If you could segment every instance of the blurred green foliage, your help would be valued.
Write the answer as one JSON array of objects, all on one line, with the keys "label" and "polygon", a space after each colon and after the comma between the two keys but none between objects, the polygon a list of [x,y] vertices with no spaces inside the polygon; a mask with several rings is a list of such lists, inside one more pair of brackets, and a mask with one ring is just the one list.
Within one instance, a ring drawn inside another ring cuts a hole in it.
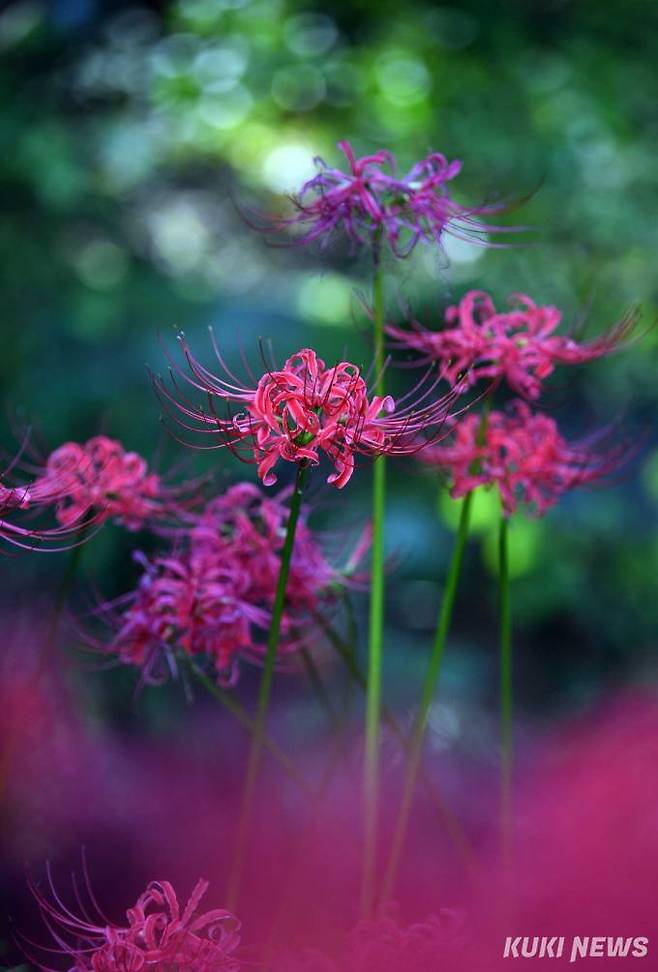
[{"label": "blurred green foliage", "polygon": [[[367,290],[368,265],[337,246],[322,252],[273,248],[244,222],[243,213],[285,211],[284,197],[313,172],[313,155],[337,161],[336,140],[348,137],[359,152],[390,147],[404,168],[433,148],[465,162],[456,186],[464,202],[498,196],[524,202],[507,220],[533,227],[528,243],[502,252],[451,241],[441,256],[426,250],[390,270],[388,291],[391,314],[407,302],[428,322],[471,286],[490,290],[501,303],[514,290],[563,307],[567,325],[611,326],[633,302],[641,304],[645,334],[630,350],[554,381],[546,401],[577,432],[623,417],[631,435],[652,434],[658,403],[654,321],[658,300],[654,263],[658,244],[656,159],[658,147],[657,6],[638,0],[619,6],[599,0],[453,4],[337,2],[330,8],[292,0],[181,0],[160,5],[19,1],[0,13],[0,168],[4,217],[0,231],[5,321],[0,373],[7,415],[17,410],[51,445],[103,429],[150,456],[163,436],[143,362],[163,367],[157,336],[182,325],[199,346],[205,339],[202,325],[214,322],[224,343],[251,346],[261,334],[272,338],[279,358],[304,342],[332,359],[346,346],[355,360],[368,360],[367,330],[355,291]],[[658,602],[654,590],[658,555],[656,443],[622,484],[609,491],[571,497],[543,522],[517,522],[512,534],[521,677],[536,689],[527,698],[572,701],[625,672],[642,671],[658,632]],[[396,469],[390,506],[390,543],[396,571],[389,588],[390,664],[416,670],[428,644],[456,515],[443,496],[437,518],[437,483],[424,471],[410,477]],[[495,593],[491,570],[496,515],[490,494],[479,496],[455,639],[464,649],[451,653],[452,682],[468,693],[473,656],[492,666]],[[115,593],[134,580],[126,535],[108,530],[84,556],[100,588]],[[26,582],[53,587],[54,566],[33,559],[16,571],[10,597]],[[367,488],[356,484],[343,497],[351,522],[367,514]],[[334,527],[347,517],[335,501],[324,518]],[[226,477],[244,473],[221,456]],[[167,462],[181,455],[169,442]]]}]

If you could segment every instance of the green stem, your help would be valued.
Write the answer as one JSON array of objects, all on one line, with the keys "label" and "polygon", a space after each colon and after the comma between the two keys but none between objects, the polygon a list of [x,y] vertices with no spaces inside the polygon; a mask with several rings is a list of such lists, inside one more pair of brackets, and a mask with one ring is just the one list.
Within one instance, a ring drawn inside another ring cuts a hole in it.
[{"label": "green stem", "polygon": [[[385,456],[380,456],[373,465],[372,521],[373,538],[372,543],[371,592],[369,615],[368,672],[366,707],[364,781],[364,821],[365,827],[361,911],[364,918],[370,917],[374,904],[378,830],[379,768],[379,747],[383,645],[384,587],[384,526],[386,483]],[[385,354],[384,331],[384,291],[382,270],[376,250],[374,285],[374,361],[375,377],[374,394],[383,395]]]},{"label": "green stem", "polygon": [[512,632],[509,567],[509,522],[504,513],[501,517],[499,535],[499,585],[500,599],[499,603],[500,663],[501,733],[501,834],[502,854],[504,866],[509,867],[511,856],[512,810],[513,722],[512,647]]},{"label": "green stem", "polygon": [[411,739],[401,802],[382,888],[382,901],[387,901],[394,888],[402,852],[407,833],[414,793],[421,760],[423,742],[430,710],[436,691],[447,634],[450,626],[468,532],[472,502],[474,493],[470,492],[463,500],[458,529],[439,615],[435,638],[424,681],[419,709],[415,721]]},{"label": "green stem", "polygon": [[[237,722],[253,736],[256,730],[256,724],[242,704],[229,693],[224,690],[214,681],[194,665],[189,667],[193,675],[209,694],[218,701],[236,718]],[[308,795],[312,795],[312,791],[288,755],[272,740],[266,736],[263,740],[263,745],[281,765],[287,773]]]},{"label": "green stem", "polygon": [[308,467],[300,462],[297,468],[296,482],[291,500],[285,539],[281,554],[279,573],[273,607],[262,676],[260,684],[254,730],[249,756],[234,855],[228,884],[227,899],[229,911],[235,909],[239,892],[245,852],[251,824],[256,784],[259,772],[265,736],[264,735],[274,674],[287,586],[291,563],[295,534],[301,507],[302,494]]}]

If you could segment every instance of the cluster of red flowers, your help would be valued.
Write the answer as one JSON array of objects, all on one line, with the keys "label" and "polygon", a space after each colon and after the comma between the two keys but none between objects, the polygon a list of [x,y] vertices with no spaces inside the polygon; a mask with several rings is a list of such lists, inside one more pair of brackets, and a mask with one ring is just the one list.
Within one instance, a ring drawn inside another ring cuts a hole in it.
[{"label": "cluster of red flowers", "polygon": [[595,448],[597,436],[570,445],[560,434],[556,422],[544,413],[533,413],[526,402],[517,400],[509,404],[507,411],[492,411],[483,419],[471,413],[456,425],[450,441],[430,445],[419,453],[419,457],[429,464],[449,471],[452,484],[452,495],[457,498],[464,496],[480,485],[497,485],[505,512],[511,516],[521,504],[536,515],[542,515],[557,502],[560,496],[571,489],[594,481],[616,470],[628,454],[624,444],[601,450]]},{"label": "cluster of red flowers", "polygon": [[[234,954],[240,943],[240,923],[232,913],[219,908],[198,915],[199,905],[208,888],[208,882],[199,879],[182,912],[172,885],[166,881],[152,881],[133,907],[126,912],[126,924],[116,925],[108,921],[98,907],[91,888],[87,887],[89,903],[84,905],[75,893],[82,913],[78,916],[68,908],[50,881],[52,901],[33,885],[33,892],[42,910],[43,916],[57,943],[59,952],[74,962],[68,972],[140,972],[147,969],[160,972],[177,969],[189,972],[236,972],[241,965]],[[92,919],[90,912],[97,913]]]},{"label": "cluster of red flowers", "polygon": [[513,391],[525,398],[536,399],[540,396],[544,380],[552,374],[557,364],[582,364],[603,356],[619,346],[633,324],[633,317],[629,316],[608,333],[589,342],[579,343],[571,336],[554,334],[562,319],[562,313],[554,306],[539,306],[527,295],[515,294],[510,298],[511,308],[507,311],[497,312],[492,299],[485,291],[469,291],[456,306],[450,306],[445,313],[446,328],[433,332],[413,321],[410,331],[391,325],[386,328],[398,347],[421,352],[420,362],[437,361],[441,363],[444,375],[451,383],[469,387],[483,379],[495,383],[504,380]]},{"label": "cluster of red flowers", "polygon": [[[200,515],[192,519],[169,553],[150,560],[140,557],[145,573],[136,591],[101,610],[119,628],[108,647],[123,662],[140,666],[145,680],[156,684],[175,669],[178,654],[202,663],[210,661],[221,683],[232,686],[237,679],[239,658],[260,662],[265,654],[265,636],[269,627],[288,515],[287,491],[267,499],[254,484],[240,483],[211,501]],[[302,515],[295,538],[278,654],[282,661],[298,650],[313,629],[313,621],[322,607],[348,579],[368,544],[366,533],[342,572],[329,563]]]},{"label": "cluster of red flowers", "polygon": [[[95,436],[82,444],[68,441],[52,452],[42,465],[26,467],[33,475],[32,481],[11,487],[0,486],[0,536],[9,542],[28,547],[55,545],[58,550],[85,526],[96,525],[112,520],[132,531],[139,530],[147,524],[179,515],[182,510],[181,500],[189,487],[176,488],[165,485],[159,475],[149,471],[146,461],[138,453],[126,451],[119,441],[103,436]],[[32,518],[39,514],[52,514],[58,526],[44,529],[32,526]],[[6,518],[12,515],[23,514],[22,521]]]},{"label": "cluster of red flowers", "polygon": [[537,515],[545,513],[566,491],[609,475],[627,460],[633,451],[624,443],[602,448],[603,432],[571,444],[561,435],[554,419],[540,412],[533,412],[525,400],[539,399],[545,381],[559,365],[588,363],[620,347],[635,323],[631,314],[606,334],[588,342],[579,343],[573,337],[554,334],[562,318],[561,312],[553,306],[538,306],[528,295],[513,294],[510,311],[497,312],[490,296],[482,291],[470,291],[444,314],[447,327],[433,332],[414,322],[409,330],[388,324],[387,329],[397,348],[419,351],[419,363],[438,362],[443,377],[456,389],[467,389],[484,380],[491,384],[490,394],[501,381],[524,400],[510,402],[506,412],[493,411],[482,418],[473,413],[456,422],[449,418],[450,439],[423,444],[418,458],[447,472],[452,484],[452,495],[461,498],[479,485],[498,486],[506,515],[511,515],[521,504]]}]

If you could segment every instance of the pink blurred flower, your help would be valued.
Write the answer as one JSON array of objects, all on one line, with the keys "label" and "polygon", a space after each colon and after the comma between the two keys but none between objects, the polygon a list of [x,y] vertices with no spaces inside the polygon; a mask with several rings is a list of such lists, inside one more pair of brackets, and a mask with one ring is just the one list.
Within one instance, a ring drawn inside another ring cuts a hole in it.
[{"label": "pink blurred flower", "polygon": [[[181,540],[168,555],[149,560],[141,558],[145,571],[137,591],[100,610],[108,616],[114,607],[119,608],[113,623],[119,628],[109,647],[122,661],[141,667],[146,681],[157,682],[176,670],[177,651],[202,662],[209,658],[222,683],[232,685],[238,678],[238,658],[259,662],[263,659],[277,582],[288,514],[285,492],[274,498],[265,498],[255,484],[243,483],[230,488],[226,494],[211,501],[201,515],[194,519]],[[282,640],[277,654],[282,661],[298,650],[322,605],[333,598],[337,589],[350,582],[349,576],[368,546],[369,534],[364,535],[343,571],[329,564],[302,514],[296,534],[282,626]]]},{"label": "pink blurred flower", "polygon": [[617,470],[630,456],[631,451],[625,444],[602,450],[596,448],[606,433],[601,433],[571,444],[562,437],[554,420],[543,413],[533,413],[526,402],[516,399],[505,412],[492,411],[485,420],[475,414],[468,415],[455,426],[451,440],[445,443],[429,445],[418,454],[424,462],[448,471],[452,484],[452,496],[462,497],[480,485],[498,485],[506,514],[511,515],[521,503],[537,515],[543,515],[567,491],[599,479]]},{"label": "pink blurred flower", "polygon": [[[253,388],[239,383],[225,365],[216,343],[213,348],[226,377],[217,377],[197,361],[181,334],[180,341],[191,375],[176,367],[177,374],[209,399],[210,412],[171,392],[159,378],[155,385],[166,405],[173,405],[184,417],[176,419],[183,428],[220,439],[206,449],[227,446],[243,459],[257,462],[260,479],[268,486],[277,482],[273,468],[279,459],[318,466],[322,452],[331,460],[335,470],[326,480],[342,489],[353,475],[356,454],[371,456],[409,454],[417,451],[417,433],[442,428],[456,393],[439,398],[433,396],[441,375],[420,382],[413,397],[408,395],[402,408],[391,396],[369,398],[367,385],[358,366],[344,361],[328,368],[312,349],[302,349],[286,361],[282,369],[268,369]],[[214,410],[217,399],[227,408],[235,406],[240,410],[231,417],[219,417]]]},{"label": "pink blurred flower", "polygon": [[[45,950],[58,952],[74,962],[68,972],[139,972],[146,969],[162,972],[178,969],[187,972],[236,972],[240,964],[233,954],[240,943],[240,921],[231,913],[221,908],[198,914],[199,905],[208,887],[208,882],[199,879],[182,913],[173,886],[167,881],[152,881],[135,905],[126,912],[127,924],[116,925],[108,921],[100,910],[87,879],[88,904],[81,900],[76,887],[76,899],[80,912],[79,917],[66,905],[56,891],[49,873],[51,899],[33,885],[32,890],[40,906],[44,919],[57,944],[57,948]],[[39,968],[48,972],[48,968],[40,963]]]},{"label": "pink blurred flower", "polygon": [[304,184],[294,200],[297,213],[282,224],[302,227],[305,231],[298,243],[305,244],[320,239],[324,245],[334,232],[342,229],[354,245],[370,245],[375,253],[386,242],[396,257],[405,257],[421,242],[441,244],[444,233],[486,244],[486,234],[510,229],[487,224],[483,219],[504,208],[503,204],[464,208],[451,197],[447,186],[461,171],[461,161],[449,162],[441,153],[433,153],[413,166],[405,177],[395,175],[395,158],[390,151],[382,151],[357,159],[349,142],[340,140],[338,147],[347,156],[348,172],[328,166],[317,157],[318,174]]},{"label": "pink blurred flower", "polygon": [[607,333],[589,342],[579,343],[569,336],[554,334],[562,318],[562,312],[552,306],[539,306],[525,294],[512,294],[510,311],[497,312],[491,297],[483,291],[469,291],[458,304],[448,308],[445,314],[447,327],[439,331],[429,331],[415,321],[410,331],[389,324],[387,331],[398,347],[418,351],[422,355],[420,362],[439,361],[445,370],[445,377],[453,383],[462,382],[467,388],[482,379],[497,381],[504,379],[515,392],[529,399],[538,399],[544,381],[558,364],[583,364],[617,349],[636,321],[632,314]]},{"label": "pink blurred flower", "polygon": [[41,505],[54,503],[58,522],[63,526],[79,524],[91,513],[98,524],[112,518],[132,531],[140,529],[147,520],[171,513],[172,491],[164,488],[159,475],[149,472],[146,461],[136,453],[126,451],[119,441],[103,436],[95,436],[83,444],[67,442],[52,452],[48,458],[44,470],[27,489],[28,503]]}]

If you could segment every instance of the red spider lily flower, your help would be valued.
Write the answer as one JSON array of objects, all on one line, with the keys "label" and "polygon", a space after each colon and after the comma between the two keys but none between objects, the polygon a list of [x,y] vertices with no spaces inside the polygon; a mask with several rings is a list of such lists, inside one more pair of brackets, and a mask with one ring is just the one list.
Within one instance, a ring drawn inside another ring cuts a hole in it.
[{"label": "red spider lily flower", "polygon": [[[41,949],[50,953],[61,954],[74,962],[68,972],[140,972],[147,969],[162,972],[177,969],[187,972],[237,972],[241,964],[234,954],[240,943],[240,922],[230,911],[217,909],[198,914],[199,905],[208,887],[208,881],[199,880],[182,912],[172,885],[165,881],[152,881],[135,905],[126,912],[126,924],[118,925],[109,922],[99,908],[85,872],[88,902],[82,901],[74,884],[80,915],[76,915],[57,894],[49,870],[50,898],[32,884],[32,890],[42,911],[43,917],[57,944],[57,948]],[[39,962],[38,967],[46,972],[53,971]]]},{"label": "red spider lily flower", "polygon": [[187,487],[175,488],[164,485],[159,475],[149,471],[146,461],[135,452],[126,451],[119,441],[104,436],[95,436],[83,444],[68,441],[51,453],[42,469],[38,470],[34,482],[23,488],[24,504],[29,507],[54,505],[56,519],[63,528],[78,527],[92,517],[97,525],[111,519],[133,531],[140,529],[148,522],[177,514],[181,510],[178,501]]},{"label": "red spider lily flower", "polygon": [[[150,560],[140,558],[146,571],[138,588],[130,596],[100,609],[107,617],[116,606],[119,610],[113,622],[118,629],[108,648],[122,661],[140,667],[146,682],[158,683],[175,670],[179,653],[200,663],[210,660],[222,685],[234,685],[239,675],[239,658],[262,663],[280,567],[280,558],[289,511],[286,502],[288,490],[273,498],[266,498],[254,484],[244,483],[230,488],[226,494],[213,500],[186,531],[180,544],[167,555]],[[286,660],[301,647],[321,606],[332,600],[340,587],[352,582],[350,576],[369,543],[368,533],[362,538],[343,571],[329,564],[302,513],[296,532],[278,655],[285,668]]]},{"label": "red spider lily flower", "polygon": [[382,151],[357,159],[349,142],[341,140],[337,147],[347,156],[348,172],[328,166],[319,158],[314,159],[319,173],[304,184],[293,201],[297,211],[293,217],[283,221],[283,225],[302,226],[306,231],[298,242],[305,245],[319,239],[325,245],[336,230],[342,229],[354,246],[370,245],[376,255],[383,243],[387,243],[396,257],[407,257],[419,242],[441,244],[444,233],[486,244],[486,234],[507,231],[508,227],[490,225],[486,221],[490,215],[505,208],[504,204],[463,207],[450,196],[448,185],[459,173],[463,164],[459,161],[449,162],[441,153],[433,153],[413,166],[405,177],[395,175],[395,158],[390,151]]},{"label": "red spider lily flower", "polygon": [[421,353],[420,362],[441,361],[447,380],[471,386],[481,379],[497,381],[504,379],[515,392],[529,399],[538,399],[544,381],[558,364],[582,364],[598,358],[616,349],[628,335],[635,322],[635,315],[629,315],[607,333],[589,342],[579,343],[571,337],[554,333],[562,318],[562,313],[554,306],[539,306],[525,294],[512,294],[510,311],[497,312],[491,297],[484,291],[469,291],[457,305],[449,307],[444,315],[448,327],[439,331],[429,331],[414,321],[411,331],[388,325],[387,331],[399,348],[412,349]]},{"label": "red spider lily flower", "polygon": [[[79,542],[76,529],[64,525],[52,528],[39,529],[24,516],[25,510],[30,510],[29,493],[29,486],[6,487],[0,484],[0,539],[12,545],[23,549],[56,552],[69,549]],[[16,522],[16,517],[21,517],[20,522]]]},{"label": "red spider lily flower", "polygon": [[562,437],[554,420],[543,413],[533,413],[525,401],[517,400],[510,404],[507,412],[492,411],[484,421],[475,414],[467,415],[455,428],[450,442],[426,446],[419,455],[424,462],[448,470],[452,483],[452,495],[456,498],[462,497],[480,485],[498,485],[506,515],[512,515],[522,504],[537,516],[542,515],[557,502],[561,495],[573,488],[599,480],[615,471],[630,458],[631,450],[622,445],[602,450],[596,448],[606,433],[599,433],[571,445]]},{"label": "red spider lily flower", "polygon": [[[438,399],[433,394],[442,376],[437,371],[431,379],[426,375],[413,392],[397,403],[388,395],[369,398],[367,385],[358,366],[344,361],[328,368],[312,349],[302,349],[287,360],[282,368],[266,370],[254,388],[240,383],[226,366],[213,339],[215,353],[226,377],[217,376],[196,361],[182,334],[179,338],[191,374],[174,365],[177,374],[208,398],[209,412],[168,389],[161,379],[156,379],[156,388],[166,407],[174,406],[184,416],[176,421],[185,429],[208,435],[218,440],[208,448],[227,446],[240,458],[257,463],[259,476],[267,487],[277,481],[273,468],[279,459],[299,464],[319,465],[321,452],[331,460],[335,470],[326,480],[339,488],[345,487],[354,472],[356,456],[405,455],[417,451],[417,435],[422,432],[436,432],[443,427],[457,392]],[[224,419],[215,413],[215,401],[240,409],[235,414]]]}]

